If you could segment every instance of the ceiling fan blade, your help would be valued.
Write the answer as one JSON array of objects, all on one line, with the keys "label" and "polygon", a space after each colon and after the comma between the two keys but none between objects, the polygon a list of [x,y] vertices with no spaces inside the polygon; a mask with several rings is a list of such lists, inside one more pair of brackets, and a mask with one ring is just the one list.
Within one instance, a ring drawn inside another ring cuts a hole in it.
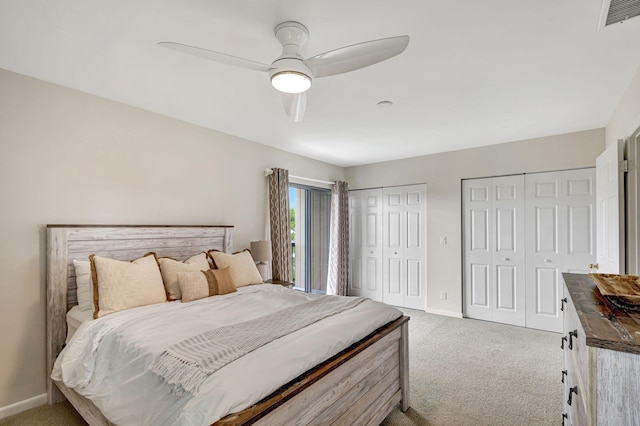
[{"label": "ceiling fan blade", "polygon": [[282,100],[285,111],[291,122],[301,122],[304,116],[306,108],[306,91],[301,93],[294,94],[284,93],[282,95]]},{"label": "ceiling fan blade", "polygon": [[159,42],[158,45],[172,50],[197,56],[217,62],[252,70],[267,72],[270,70],[270,65],[268,65],[250,60],[206,49],[174,42]]},{"label": "ceiling fan blade", "polygon": [[348,72],[372,65],[390,58],[403,52],[409,43],[409,36],[405,35],[369,41],[356,44],[340,48],[308,58],[304,62],[311,70],[315,78],[329,76]]}]

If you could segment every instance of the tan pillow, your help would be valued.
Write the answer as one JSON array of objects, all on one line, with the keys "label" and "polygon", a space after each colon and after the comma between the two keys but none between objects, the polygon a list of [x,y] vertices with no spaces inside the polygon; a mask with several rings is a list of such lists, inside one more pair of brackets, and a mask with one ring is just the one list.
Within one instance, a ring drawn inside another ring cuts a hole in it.
[{"label": "tan pillow", "polygon": [[111,313],[129,308],[162,302],[166,302],[166,295],[155,253],[148,253],[142,258],[129,262],[100,257],[95,255],[90,256],[94,294],[94,318],[98,318]]},{"label": "tan pillow", "polygon": [[222,295],[235,292],[236,288],[231,281],[231,277],[229,273],[229,268],[225,268],[220,270],[209,270],[197,272],[181,272],[177,274],[178,283],[182,293],[182,302],[186,303],[203,298],[216,295]]},{"label": "tan pillow", "polygon": [[193,272],[208,270],[210,267],[206,254],[203,252],[188,259],[183,262],[181,262],[171,258],[159,258],[158,260],[164,284],[167,294],[169,300],[178,300],[182,297],[177,275],[181,272]]},{"label": "tan pillow", "polygon": [[241,252],[230,255],[223,252],[213,250],[208,252],[209,256],[211,257],[216,268],[219,269],[229,267],[232,278],[232,281],[236,287],[240,287],[252,284],[258,284],[263,282],[262,278],[252,257],[251,256],[250,251],[246,250]]},{"label": "tan pillow", "polygon": [[230,267],[226,267],[221,269],[216,269],[208,271],[213,275],[215,284],[215,295],[222,295],[230,293],[235,292],[237,287],[234,282],[232,276]]}]

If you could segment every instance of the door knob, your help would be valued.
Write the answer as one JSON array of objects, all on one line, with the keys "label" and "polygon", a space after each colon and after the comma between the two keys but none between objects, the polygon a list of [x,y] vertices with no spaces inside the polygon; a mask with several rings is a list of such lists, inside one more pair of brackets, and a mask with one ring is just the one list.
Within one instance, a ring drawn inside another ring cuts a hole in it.
[{"label": "door knob", "polygon": [[504,257],[503,259],[504,261],[508,261],[511,259],[507,257]]},{"label": "door knob", "polygon": [[544,259],[544,262],[546,263],[550,263],[553,261],[550,259]]},{"label": "door knob", "polygon": [[590,265],[589,263],[589,269],[593,269],[598,270],[599,268],[599,264],[597,263],[593,264],[592,262]]}]

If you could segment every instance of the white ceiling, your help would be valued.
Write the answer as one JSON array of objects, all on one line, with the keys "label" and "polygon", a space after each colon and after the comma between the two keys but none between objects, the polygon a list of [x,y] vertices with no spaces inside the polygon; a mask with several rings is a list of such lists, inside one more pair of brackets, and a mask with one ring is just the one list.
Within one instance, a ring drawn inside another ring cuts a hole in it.
[{"label": "white ceiling", "polygon": [[[601,0],[239,0],[0,0],[0,67],[23,74],[341,166],[349,166],[602,127],[606,125],[640,63],[640,17],[598,31]],[[282,110],[280,95],[270,86],[267,75],[193,57],[156,46],[159,41],[177,41],[270,64],[280,54],[281,46],[273,35],[273,27],[285,20],[297,20],[309,28],[310,36],[302,51],[305,57],[366,40],[406,34],[412,38],[405,52],[385,62],[347,74],[315,80],[308,94],[307,112],[303,123],[290,123]],[[382,100],[393,100],[394,107],[382,110],[375,105]]]}]

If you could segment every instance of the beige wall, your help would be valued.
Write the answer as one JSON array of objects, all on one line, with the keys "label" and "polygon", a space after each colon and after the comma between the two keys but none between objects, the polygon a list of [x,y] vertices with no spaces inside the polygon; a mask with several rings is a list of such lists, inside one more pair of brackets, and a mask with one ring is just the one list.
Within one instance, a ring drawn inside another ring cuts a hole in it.
[{"label": "beige wall", "polygon": [[624,139],[632,135],[640,126],[640,67],[639,67],[618,105],[606,128],[606,146],[609,146],[619,139]]},{"label": "beige wall", "polygon": [[[461,179],[470,178],[557,170],[595,166],[595,159],[604,150],[604,129],[593,130],[471,149],[355,167],[346,168],[346,177],[351,189],[357,189],[418,183],[427,183],[427,309],[433,312],[460,314],[462,310],[461,201]],[[448,292],[447,300],[439,300],[440,291]],[[447,245],[439,245],[439,238],[447,236]]]},{"label": "beige wall", "polygon": [[[354,189],[426,182],[428,191],[427,284],[428,309],[458,315],[462,310],[460,180],[467,178],[592,166],[605,145],[627,136],[640,125],[640,68],[606,129],[595,130],[343,169],[127,106],[0,70],[0,290],[0,320],[4,326],[0,347],[0,408],[42,394],[45,390],[45,224],[50,223],[187,224],[235,224],[234,249],[246,247],[250,240],[263,237],[265,217],[265,183],[262,170],[274,166],[286,168],[293,174],[327,180],[346,179]],[[439,291],[448,291],[448,301],[439,301]],[[449,244],[440,246],[439,236],[446,236]]]},{"label": "beige wall", "polygon": [[156,224],[234,224],[234,249],[246,247],[250,241],[264,237],[266,200],[264,168],[277,166],[289,169],[291,174],[326,180],[343,179],[343,169],[127,106],[8,72],[0,70],[0,299],[0,322],[3,326],[0,348],[0,408],[45,393],[45,225],[49,223]]}]

